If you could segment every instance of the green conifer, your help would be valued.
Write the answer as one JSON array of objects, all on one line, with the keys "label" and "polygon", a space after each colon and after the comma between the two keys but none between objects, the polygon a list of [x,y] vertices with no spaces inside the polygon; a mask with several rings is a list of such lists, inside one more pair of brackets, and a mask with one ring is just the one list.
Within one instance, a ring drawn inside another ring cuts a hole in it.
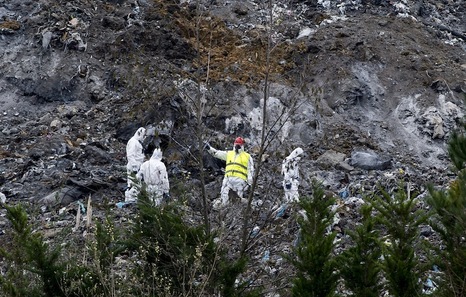
[{"label": "green conifer", "polygon": [[297,219],[300,226],[300,241],[294,250],[294,254],[288,258],[297,270],[297,275],[293,281],[292,296],[321,297],[329,297],[334,296],[338,278],[336,271],[336,260],[333,254],[334,242],[336,233],[329,230],[333,221],[335,213],[331,208],[335,201],[334,197],[326,196],[321,186],[314,183],[312,197],[302,197],[299,204],[303,211],[304,216]]},{"label": "green conifer", "polygon": [[361,206],[360,212],[362,215],[362,224],[357,227],[354,231],[347,231],[354,244],[340,256],[339,267],[340,273],[345,282],[345,287],[353,293],[353,296],[364,297],[377,297],[381,296],[380,276],[381,270],[379,262],[381,254],[381,250],[379,240],[379,233],[375,227],[376,222],[373,216],[371,215],[373,207],[369,204],[365,204]]},{"label": "green conifer", "polygon": [[[439,287],[438,292],[439,296],[452,297],[466,296],[466,171],[465,167],[466,157],[466,137],[464,133],[454,132],[450,140],[448,150],[451,159],[457,169],[458,175],[456,179],[450,185],[448,191],[438,190],[430,184],[429,189],[430,195],[427,200],[434,213],[430,220],[430,224],[434,230],[438,233],[442,241],[441,246],[434,246],[437,257],[434,262],[440,269],[442,273],[442,278],[438,283]],[[466,126],[463,126],[465,132]]]},{"label": "green conifer", "polygon": [[404,187],[404,182],[400,182],[397,190],[393,193],[389,193],[383,189],[380,189],[381,195],[375,195],[375,199],[373,203],[374,208],[379,212],[378,219],[386,233],[386,240],[382,250],[384,259],[382,263],[382,268],[387,281],[387,288],[391,295],[397,297],[406,297],[419,296],[422,291],[422,284],[420,280],[426,269],[420,260],[417,251],[420,251],[422,247],[420,239],[420,235],[419,226],[427,220],[427,215],[425,211],[416,207],[417,202],[416,195],[410,192],[409,187],[406,191]]},{"label": "green conifer", "polygon": [[21,205],[15,206],[4,206],[7,210],[7,218],[11,222],[13,229],[13,237],[11,245],[8,250],[4,247],[0,248],[0,255],[7,259],[11,269],[6,276],[0,276],[0,281],[3,292],[10,296],[46,296],[57,297],[66,296],[63,288],[65,265],[59,261],[60,252],[60,248],[56,248],[52,249],[44,240],[41,234],[37,232],[33,232],[26,213]]}]

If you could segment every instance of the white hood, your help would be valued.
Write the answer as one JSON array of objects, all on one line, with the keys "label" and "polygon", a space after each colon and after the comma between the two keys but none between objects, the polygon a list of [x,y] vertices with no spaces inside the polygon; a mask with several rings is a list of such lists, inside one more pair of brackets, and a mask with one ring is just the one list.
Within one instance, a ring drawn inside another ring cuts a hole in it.
[{"label": "white hood", "polygon": [[138,141],[142,142],[144,140],[146,133],[146,129],[144,127],[140,127],[135,133],[133,137],[135,137]]},{"label": "white hood", "polygon": [[159,161],[163,160],[162,159],[162,152],[159,148],[155,148],[153,153],[151,157],[151,159]]},{"label": "white hood", "polygon": [[289,160],[290,160],[298,158],[303,152],[303,149],[299,147],[297,148],[287,157],[285,158]]}]

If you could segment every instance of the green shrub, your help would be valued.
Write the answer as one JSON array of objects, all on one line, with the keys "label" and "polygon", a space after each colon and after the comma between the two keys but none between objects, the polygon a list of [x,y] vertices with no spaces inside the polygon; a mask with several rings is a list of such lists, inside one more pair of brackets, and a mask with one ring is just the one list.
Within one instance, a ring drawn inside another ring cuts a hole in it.
[{"label": "green shrub", "polygon": [[91,249],[95,251],[94,259],[98,262],[100,270],[107,273],[114,261],[115,257],[125,250],[125,247],[123,243],[119,241],[119,234],[115,228],[114,223],[108,215],[103,223],[96,221],[95,242],[95,247]]},{"label": "green shrub", "polygon": [[0,255],[3,256],[8,264],[8,271],[5,276],[0,276],[1,289],[5,296],[45,296],[49,297],[80,296],[86,296],[95,295],[100,292],[100,287],[95,276],[87,267],[81,267],[75,263],[67,263],[61,259],[61,248],[51,248],[44,240],[42,236],[39,232],[33,232],[27,214],[21,205],[16,206],[4,206],[7,210],[7,218],[11,222],[13,229],[13,237],[10,246],[0,248]]},{"label": "green shrub", "polygon": [[65,296],[61,286],[63,276],[64,266],[57,262],[61,250],[57,249],[50,250],[48,246],[44,241],[40,233],[33,233],[26,214],[21,205],[17,206],[4,206],[7,210],[7,218],[11,223],[13,227],[13,238],[9,251],[2,247],[0,250],[0,255],[4,257],[9,264],[9,271],[6,277],[0,277],[3,291],[10,296]]},{"label": "green shrub", "polygon": [[213,242],[213,238],[205,233],[205,229],[201,226],[192,226],[183,221],[184,215],[182,205],[171,203],[157,207],[152,204],[143,192],[138,201],[139,214],[135,221],[128,245],[130,249],[138,253],[142,261],[142,265],[135,270],[135,275],[150,296],[160,294],[199,296],[199,292],[207,288],[213,288],[207,285],[214,280],[212,272],[216,269],[216,262],[219,256],[219,252]]}]

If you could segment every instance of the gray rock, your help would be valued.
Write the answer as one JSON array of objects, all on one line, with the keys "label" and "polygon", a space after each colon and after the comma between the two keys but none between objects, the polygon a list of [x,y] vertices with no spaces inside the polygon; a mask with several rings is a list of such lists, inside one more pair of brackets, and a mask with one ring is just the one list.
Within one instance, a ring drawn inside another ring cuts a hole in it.
[{"label": "gray rock", "polygon": [[421,229],[420,234],[425,237],[429,237],[433,234],[433,230],[432,227],[428,226],[425,226],[421,227]]},{"label": "gray rock", "polygon": [[392,165],[392,158],[385,156],[381,156],[374,152],[370,151],[354,151],[351,155],[350,165],[356,167],[367,170],[384,170],[390,168]]},{"label": "gray rock", "polygon": [[44,50],[48,48],[51,40],[52,38],[52,32],[48,31],[47,31],[42,34],[42,46]]},{"label": "gray rock", "polygon": [[341,169],[346,171],[350,171],[354,170],[354,167],[345,162],[339,162],[336,166],[337,169]]},{"label": "gray rock", "polygon": [[328,150],[317,159],[316,162],[318,164],[322,167],[325,168],[332,168],[338,165],[343,162],[345,158],[345,154],[337,152],[332,150]]},{"label": "gray rock", "polygon": [[66,186],[66,187],[55,191],[44,197],[40,198],[37,202],[41,204],[49,206],[58,205],[65,206],[69,204],[82,198],[83,193],[79,188],[75,187]]}]

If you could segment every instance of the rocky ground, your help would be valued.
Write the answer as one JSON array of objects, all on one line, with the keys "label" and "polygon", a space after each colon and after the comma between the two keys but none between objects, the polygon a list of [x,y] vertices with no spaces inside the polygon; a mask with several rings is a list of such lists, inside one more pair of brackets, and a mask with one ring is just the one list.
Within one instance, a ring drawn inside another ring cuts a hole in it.
[{"label": "rocky ground", "polygon": [[[38,209],[36,220],[47,224],[37,226],[52,239],[62,229],[76,224],[76,209],[91,199],[96,221],[110,209],[123,224],[132,216],[132,208],[116,208],[115,203],[125,200],[125,144],[139,126],[155,128],[154,140],[162,146],[170,180],[172,199],[187,198],[195,214],[200,209],[198,133],[217,148],[229,148],[236,135],[246,137],[249,151],[256,157],[260,143],[264,81],[268,69],[269,93],[267,123],[272,134],[255,194],[255,225],[261,230],[250,251],[254,263],[263,263],[249,273],[268,283],[271,292],[288,284],[279,282],[289,273],[279,252],[289,250],[297,231],[293,217],[276,217],[274,211],[283,197],[280,172],[281,160],[296,147],[301,146],[307,154],[301,165],[303,195],[309,192],[312,178],[321,181],[328,193],[339,197],[339,217],[334,225],[341,239],[357,219],[356,210],[364,194],[375,189],[378,182],[393,187],[393,181],[401,175],[423,196],[427,182],[445,187],[451,179],[446,143],[464,114],[463,100],[466,90],[466,9],[461,1],[272,1],[272,9],[263,1],[119,1],[0,0],[0,122],[0,189],[8,203],[26,203]],[[207,193],[211,201],[218,196],[222,177],[221,164],[204,153],[202,157],[207,175]],[[236,203],[223,219],[232,231],[238,222],[235,215],[241,204]],[[8,225],[2,209],[0,229],[7,234]],[[238,234],[226,232],[225,241],[231,244]],[[270,255],[270,262],[260,262],[266,252]],[[212,221],[217,223],[220,216],[213,210]],[[272,47],[267,56],[268,36]],[[153,142],[146,144],[150,155]],[[8,240],[5,233],[0,240]]]}]

